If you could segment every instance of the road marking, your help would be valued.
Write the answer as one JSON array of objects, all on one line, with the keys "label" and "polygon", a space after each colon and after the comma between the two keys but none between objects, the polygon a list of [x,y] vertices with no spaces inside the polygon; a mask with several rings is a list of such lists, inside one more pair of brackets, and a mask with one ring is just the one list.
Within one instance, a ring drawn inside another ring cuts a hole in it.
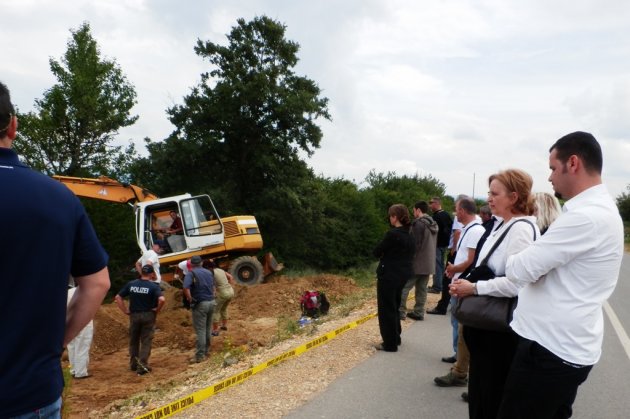
[{"label": "road marking", "polygon": [[630,338],[623,327],[619,319],[614,311],[607,301],[606,301],[603,306],[604,309],[626,353],[626,354],[630,360]]}]

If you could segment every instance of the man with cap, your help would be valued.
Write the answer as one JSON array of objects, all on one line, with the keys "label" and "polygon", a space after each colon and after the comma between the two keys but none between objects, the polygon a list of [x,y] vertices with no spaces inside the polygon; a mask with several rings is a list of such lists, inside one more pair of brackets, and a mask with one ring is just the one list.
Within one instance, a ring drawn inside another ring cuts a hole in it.
[{"label": "man with cap", "polygon": [[191,258],[192,270],[184,277],[183,290],[185,296],[192,308],[192,320],[196,335],[196,350],[195,357],[193,361],[198,363],[204,360],[207,356],[211,346],[211,336],[212,316],[216,304],[215,297],[215,293],[214,276],[212,272],[202,267],[202,261],[201,257],[196,255]]},{"label": "man with cap", "polygon": [[[131,371],[136,371],[140,376],[152,371],[148,363],[155,329],[156,316],[166,302],[159,285],[154,282],[155,272],[152,265],[144,265],[141,269],[141,278],[128,282],[115,297],[116,303],[121,311],[130,316],[129,349]],[[129,297],[129,309],[126,305],[123,298]]]}]

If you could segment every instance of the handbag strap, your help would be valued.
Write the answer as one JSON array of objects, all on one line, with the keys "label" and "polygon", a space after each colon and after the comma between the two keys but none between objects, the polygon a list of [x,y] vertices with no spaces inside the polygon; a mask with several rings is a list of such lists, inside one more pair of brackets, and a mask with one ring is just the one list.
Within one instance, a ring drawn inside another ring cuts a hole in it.
[{"label": "handbag strap", "polygon": [[497,240],[492,247],[489,252],[479,265],[486,265],[490,257],[493,253],[498,247],[507,235],[512,226],[519,222],[525,222],[529,224],[532,228],[534,233],[534,242],[537,238],[537,236],[535,228],[532,222],[526,219],[518,219],[508,226],[507,226],[505,230]]}]

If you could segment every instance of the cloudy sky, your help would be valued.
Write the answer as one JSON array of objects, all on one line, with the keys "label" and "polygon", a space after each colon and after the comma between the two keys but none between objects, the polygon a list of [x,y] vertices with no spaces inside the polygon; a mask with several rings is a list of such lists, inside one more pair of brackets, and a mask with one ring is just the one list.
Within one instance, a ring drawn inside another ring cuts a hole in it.
[{"label": "cloudy sky", "polygon": [[180,102],[208,66],[192,51],[197,39],[226,44],[226,35],[239,17],[269,16],[287,25],[287,38],[300,44],[298,73],[316,81],[329,101],[332,121],[321,121],[324,137],[319,150],[307,161],[319,175],[347,178],[361,184],[370,170],[434,176],[445,184],[449,195],[464,193],[485,196],[488,176],[498,170],[517,166],[533,175],[535,191],[552,191],[548,181],[548,147],[558,138],[577,129],[594,133],[604,149],[604,180],[613,196],[621,194],[630,181],[630,2],[623,0],[326,0],[310,1],[288,0],[176,0],[0,0],[3,20],[0,30],[4,53],[0,65],[0,79],[10,87],[14,101],[22,112],[33,109],[33,104],[55,81],[49,69],[49,58],[61,59],[71,32],[87,20],[104,56],[115,59],[136,89],[139,101],[133,112],[141,117],[133,127],[121,131],[118,142],[135,141],[143,152],[142,139],[162,140],[174,129],[166,118],[165,109]]}]

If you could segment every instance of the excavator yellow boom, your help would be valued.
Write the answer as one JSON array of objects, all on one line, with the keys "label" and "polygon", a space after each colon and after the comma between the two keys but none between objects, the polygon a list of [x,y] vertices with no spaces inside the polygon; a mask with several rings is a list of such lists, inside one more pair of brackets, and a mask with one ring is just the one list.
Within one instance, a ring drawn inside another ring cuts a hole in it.
[{"label": "excavator yellow boom", "polygon": [[113,202],[135,204],[133,203],[155,200],[159,198],[157,196],[146,189],[138,186],[120,182],[105,176],[101,176],[97,178],[85,178],[55,175],[52,177],[63,183],[78,196],[83,197],[109,201]]}]

